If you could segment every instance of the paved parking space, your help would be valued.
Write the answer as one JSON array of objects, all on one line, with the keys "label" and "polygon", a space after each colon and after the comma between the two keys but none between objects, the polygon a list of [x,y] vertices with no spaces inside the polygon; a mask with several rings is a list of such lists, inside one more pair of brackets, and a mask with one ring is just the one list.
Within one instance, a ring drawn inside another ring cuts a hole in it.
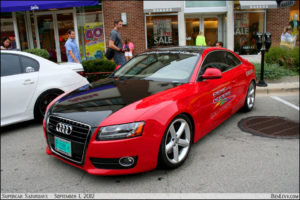
[{"label": "paved parking space", "polygon": [[[168,171],[160,169],[140,174],[125,176],[94,176],[67,164],[52,156],[48,156],[45,152],[46,143],[41,125],[30,121],[7,127],[2,129],[1,134],[1,193],[19,192],[46,193],[58,192],[63,193],[67,192],[120,193],[139,193],[143,192],[164,193],[236,193],[299,193],[299,139],[277,139],[255,136],[240,130],[236,124],[242,119],[251,116],[281,116],[299,122],[299,115],[298,111],[267,96],[258,96],[254,110],[249,113],[238,112],[202,139],[193,145],[189,156],[185,163],[180,168]],[[284,99],[299,106],[299,98],[297,94],[290,96],[280,96]]]}]

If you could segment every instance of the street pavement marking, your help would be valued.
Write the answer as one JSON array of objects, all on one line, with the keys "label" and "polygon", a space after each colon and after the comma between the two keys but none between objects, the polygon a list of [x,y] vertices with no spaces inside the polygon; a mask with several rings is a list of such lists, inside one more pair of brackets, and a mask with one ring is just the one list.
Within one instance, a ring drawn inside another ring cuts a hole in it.
[{"label": "street pavement marking", "polygon": [[271,96],[271,98],[272,98],[289,106],[299,111],[299,107],[284,100],[280,98],[275,96]]}]

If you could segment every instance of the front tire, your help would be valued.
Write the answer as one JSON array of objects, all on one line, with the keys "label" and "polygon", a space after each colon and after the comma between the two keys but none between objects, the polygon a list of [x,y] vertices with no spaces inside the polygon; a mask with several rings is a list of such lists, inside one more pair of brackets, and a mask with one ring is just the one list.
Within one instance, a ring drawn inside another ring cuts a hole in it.
[{"label": "front tire", "polygon": [[244,105],[242,109],[243,111],[248,112],[252,110],[254,106],[255,100],[256,86],[254,82],[255,81],[251,81],[251,83],[249,85],[247,92],[247,94]]},{"label": "front tire", "polygon": [[188,155],[191,147],[192,141],[193,131],[191,123],[188,117],[184,115],[180,114],[171,122],[166,131],[164,135],[160,146],[159,157],[159,164],[166,168],[171,169],[176,168],[183,164]]},{"label": "front tire", "polygon": [[40,122],[41,121],[43,120],[45,113],[47,107],[50,103],[52,101],[58,96],[64,92],[62,91],[57,89],[53,89],[45,92],[40,95],[35,104],[34,112],[34,116],[35,120]]}]

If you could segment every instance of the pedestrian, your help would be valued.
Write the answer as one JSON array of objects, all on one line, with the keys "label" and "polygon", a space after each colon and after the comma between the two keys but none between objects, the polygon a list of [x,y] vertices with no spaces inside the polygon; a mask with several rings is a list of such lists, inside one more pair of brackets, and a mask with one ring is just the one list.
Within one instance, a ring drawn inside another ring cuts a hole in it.
[{"label": "pedestrian", "polygon": [[4,37],[2,40],[1,44],[1,48],[2,50],[6,50],[10,49],[11,43],[11,39],[7,37]]},{"label": "pedestrian", "polygon": [[122,39],[120,34],[119,31],[122,27],[122,25],[123,21],[120,19],[118,19],[114,21],[114,29],[111,31],[109,40],[109,44],[108,46],[109,48],[114,50],[114,54],[113,58],[117,65],[122,65],[127,62],[126,61],[124,54],[125,50],[121,47],[123,47],[122,43]]},{"label": "pedestrian", "polygon": [[133,56],[134,45],[129,38],[126,38],[124,43],[123,48],[125,51],[125,55],[126,61],[130,60]]},{"label": "pedestrian", "polygon": [[216,44],[216,47],[223,48],[223,42],[218,41]]},{"label": "pedestrian", "polygon": [[69,37],[65,44],[66,51],[68,62],[79,63],[81,63],[80,54],[79,48],[75,40],[75,33],[74,29],[69,29],[68,32],[68,37]]},{"label": "pedestrian", "polygon": [[202,31],[201,30],[196,38],[196,46],[207,46],[205,39],[204,32]]}]

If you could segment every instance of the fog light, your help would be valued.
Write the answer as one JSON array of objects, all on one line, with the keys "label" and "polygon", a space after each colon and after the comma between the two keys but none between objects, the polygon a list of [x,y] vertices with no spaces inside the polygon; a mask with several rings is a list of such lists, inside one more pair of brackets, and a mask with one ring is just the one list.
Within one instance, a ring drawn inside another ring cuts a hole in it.
[{"label": "fog light", "polygon": [[128,167],[132,166],[135,162],[135,159],[132,157],[123,157],[119,159],[119,164],[124,167]]}]

